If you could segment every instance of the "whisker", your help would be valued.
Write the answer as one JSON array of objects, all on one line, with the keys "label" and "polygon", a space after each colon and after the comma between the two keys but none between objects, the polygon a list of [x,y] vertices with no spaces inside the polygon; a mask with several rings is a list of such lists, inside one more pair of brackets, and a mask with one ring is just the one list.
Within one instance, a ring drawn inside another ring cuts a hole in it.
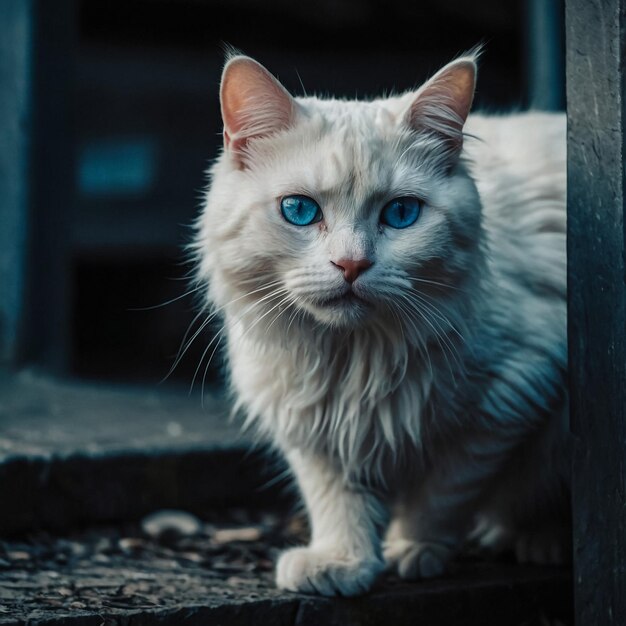
[{"label": "whisker", "polygon": [[[434,303],[428,301],[423,299],[420,294],[413,292],[405,294],[410,298],[418,298],[419,301],[424,309],[430,313],[435,319],[439,319],[444,325],[462,341],[465,343],[465,339],[453,324]],[[463,361],[458,352],[455,344],[449,336],[449,334],[445,329],[440,327],[440,329],[449,342],[451,346],[453,346],[461,362]]]},{"label": "whisker", "polygon": [[206,378],[209,367],[218,348],[223,338],[223,334],[215,345],[215,346],[208,360],[205,368],[203,374],[201,389],[201,408],[205,409],[204,408],[204,400],[205,392],[204,394],[205,384]]},{"label": "whisker", "polygon": [[126,310],[135,312],[155,310],[163,307],[185,298],[201,289],[204,285],[199,285],[194,288],[181,295],[159,304],[145,307],[129,308]]},{"label": "whisker", "polygon": [[431,378],[433,377],[433,367],[429,349],[423,337],[423,332],[420,331],[415,324],[412,313],[408,306],[401,301],[396,299],[395,303],[404,313],[405,319],[411,326],[413,330],[415,340],[418,342],[418,346],[423,355],[425,355],[428,361]]},{"label": "whisker", "polygon": [[[287,333],[288,333],[291,327],[293,322],[300,312],[301,312],[299,308],[296,306],[290,317],[289,322],[287,328]],[[294,298],[294,304],[298,303],[297,302]]]},{"label": "whisker", "polygon": [[[409,296],[418,298],[426,307],[430,307],[433,314],[441,321],[449,327],[451,331],[455,333],[461,341],[465,343],[465,339],[459,331],[445,314],[440,309],[434,302],[430,302],[424,299],[428,295],[423,293],[418,293],[413,291],[408,294]],[[433,300],[432,296],[430,299]]]},{"label": "whisker", "polygon": [[193,375],[189,391],[189,394],[191,394],[199,371],[202,365],[203,360],[211,347],[216,340],[222,336],[226,329],[225,324],[213,337],[209,342],[205,348],[201,356]]},{"label": "whisker", "polygon": [[409,280],[445,288],[460,291],[464,291],[462,288],[455,285],[440,282],[429,279],[425,279],[420,277],[410,276],[406,276]]},{"label": "whisker", "polygon": [[[209,350],[218,337],[220,341],[228,326],[223,325],[221,329],[218,331],[205,348],[202,354],[193,376],[189,393],[191,394],[200,369],[205,358]],[[242,318],[254,308],[260,305],[263,301],[281,296],[286,290],[284,287],[273,291],[262,298],[254,302],[243,312],[239,315],[235,322],[241,321]],[[215,353],[215,348],[206,364],[204,377],[206,377],[206,372]]]},{"label": "whisker", "polygon": [[179,353],[171,367],[166,375],[160,382],[161,383],[165,382],[174,371],[197,337],[208,324],[209,324],[215,315],[211,314],[204,321],[189,340],[182,350],[181,352],[179,349]]},{"label": "whisker", "polygon": [[288,303],[287,307],[281,310],[279,310],[278,314],[275,316],[266,329],[266,334],[267,334],[272,326],[277,320],[278,318],[289,310],[289,308],[293,306],[296,302],[289,294],[288,298],[292,301]]},{"label": "whisker", "polygon": [[258,318],[255,321],[244,333],[241,337],[240,340],[244,339],[263,319],[277,308],[283,304],[291,298],[290,293],[284,297],[275,305]]},{"label": "whisker", "polygon": [[176,361],[190,333],[193,326],[199,318],[203,315],[204,311],[201,309],[195,316],[187,328],[178,349],[174,360]]},{"label": "whisker", "polygon": [[447,354],[446,347],[447,347],[445,343],[443,343],[439,332],[418,302],[413,302],[407,298],[407,293],[403,293],[399,296],[404,299],[411,311],[411,305],[415,306],[421,314],[421,319],[430,327],[433,332],[433,336],[439,345],[442,354],[446,362],[454,382],[456,383],[456,379],[454,375],[454,370]]},{"label": "whisker", "polygon": [[[210,314],[185,345],[185,342],[191,327],[202,313],[201,311],[193,320],[185,335],[173,364],[167,374],[160,382],[162,383],[169,378],[191,346],[195,340],[202,331],[223,309],[240,300],[256,293],[269,289],[273,286],[281,283],[283,281],[277,280],[257,288],[229,301],[222,306],[214,308]],[[257,302],[261,302],[266,298],[262,298]]]},{"label": "whisker", "polygon": [[397,313],[388,301],[384,299],[383,303],[388,310],[398,326],[401,334],[403,343],[406,343],[406,339],[402,322],[400,318]]},{"label": "whisker", "polygon": [[447,353],[451,356],[458,366],[463,370],[463,362],[447,334],[437,323],[436,319],[431,318],[432,314],[423,304],[416,300],[411,301],[407,296],[409,295],[405,293],[401,295],[414,305],[420,312],[422,317],[434,332],[434,336],[441,348],[444,357],[448,365],[452,378],[456,384],[456,378],[451,363],[448,358]]}]

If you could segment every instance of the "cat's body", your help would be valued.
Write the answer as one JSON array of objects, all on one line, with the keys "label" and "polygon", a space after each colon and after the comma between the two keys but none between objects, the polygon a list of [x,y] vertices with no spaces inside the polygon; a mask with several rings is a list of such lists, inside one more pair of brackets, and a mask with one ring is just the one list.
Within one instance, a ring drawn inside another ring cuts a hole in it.
[{"label": "cat's body", "polygon": [[[386,561],[407,578],[438,575],[479,522],[484,543],[515,546],[521,559],[558,561],[567,539],[560,536],[567,478],[565,371],[565,124],[563,116],[535,113],[496,117],[472,116],[465,126],[466,140],[459,133],[471,104],[469,78],[471,58],[452,63],[417,93],[369,103],[292,99],[258,64],[238,56],[226,67],[222,88],[226,149],[215,166],[196,245],[200,259],[199,280],[209,282],[209,300],[223,314],[231,379],[239,407],[287,455],[313,522],[311,546],[285,552],[278,563],[277,584],[288,589],[352,595],[368,589]],[[319,221],[302,226],[286,222],[282,198],[312,196],[321,209]],[[413,198],[419,198],[419,218],[413,225],[390,228],[378,214],[396,197],[404,198],[403,218]],[[385,560],[381,543],[388,526]]]}]

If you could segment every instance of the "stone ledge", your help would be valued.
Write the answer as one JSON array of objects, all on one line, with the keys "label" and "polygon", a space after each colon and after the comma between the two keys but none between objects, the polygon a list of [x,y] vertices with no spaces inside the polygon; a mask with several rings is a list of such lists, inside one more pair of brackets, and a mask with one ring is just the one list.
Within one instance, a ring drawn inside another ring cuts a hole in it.
[{"label": "stone ledge", "polygon": [[96,457],[116,454],[216,449],[238,445],[249,445],[250,441],[240,435],[238,425],[228,418],[229,406],[218,393],[206,392],[202,401],[198,393],[189,396],[186,389],[163,386],[128,386],[59,380],[27,370],[14,375],[0,370],[0,462],[16,457],[44,459],[61,458],[82,454]]},{"label": "stone ledge", "polygon": [[239,504],[268,506],[285,503],[284,490],[272,480],[282,469],[280,462],[259,451],[251,452],[251,443],[228,418],[228,406],[215,395],[206,394],[203,407],[198,395],[190,397],[184,392],[163,388],[116,387],[83,383],[57,381],[28,372],[0,375],[0,534],[15,533],[34,528],[61,529],[79,525],[136,519],[158,508],[180,508],[196,512]]},{"label": "stone ledge", "polygon": [[183,509],[195,513],[241,505],[256,507],[284,506],[289,500],[286,490],[271,483],[274,473],[263,456],[250,454],[246,448],[234,447],[227,450],[116,455],[92,457],[79,454],[58,459],[40,459],[16,458],[0,463],[0,535],[20,533],[33,529],[47,529],[58,530],[97,523],[107,523],[138,519],[155,510],[164,508]]},{"label": "stone ledge", "polygon": [[187,580],[188,590],[182,602],[165,596],[163,601],[174,601],[174,605],[162,608],[51,611],[47,610],[32,611],[22,617],[0,616],[2,626],[179,626],[203,626],[210,624],[233,626],[249,626],[253,624],[268,626],[411,626],[417,624],[425,626],[556,626],[571,623],[571,577],[566,570],[509,566],[471,566],[446,579],[411,584],[394,581],[383,583],[375,591],[358,598],[325,598],[284,593],[271,589],[266,582],[251,591],[250,586],[230,589],[230,598],[215,593],[215,586],[209,591],[195,580]]},{"label": "stone ledge", "polygon": [[[187,534],[154,534],[154,515],[140,525],[130,524],[87,529],[55,536],[47,532],[32,533],[24,538],[0,541],[0,626],[114,626],[163,626],[219,624],[226,626],[270,625],[299,626],[414,626],[554,626],[571,623],[571,576],[569,570],[467,560],[455,565],[448,577],[409,584],[388,575],[383,576],[373,591],[359,598],[327,598],[282,592],[274,587],[274,564],[281,549],[309,541],[304,517],[243,509],[216,512],[187,527]],[[174,514],[162,512],[161,519],[168,517],[171,524]]]},{"label": "stone ledge", "polygon": [[[135,536],[119,528],[105,551],[84,556],[90,541],[79,539],[56,540],[44,532],[39,539],[0,540],[0,624],[7,626],[159,626],[221,624],[225,625],[346,626],[429,626],[553,626],[571,623],[571,575],[568,570],[473,563],[461,566],[446,579],[410,584],[386,578],[372,593],[357,599],[328,599],[280,592],[273,587],[272,562],[276,551],[287,543],[303,541],[266,528],[256,548],[228,545],[231,562],[221,569],[215,565],[215,554],[221,554],[213,529],[191,543],[174,548],[151,543],[135,529]],[[26,373],[0,378],[0,533],[6,536],[35,528],[56,529],[136,519],[158,508],[180,508],[199,513],[245,504],[246,510],[285,502],[281,489],[262,489],[279,471],[260,454],[249,454],[249,444],[225,418],[226,408],[213,398],[203,412],[199,400],[173,392],[60,383]],[[93,530],[97,538],[90,543],[102,542],[102,530]],[[249,554],[242,562],[238,550]]]}]

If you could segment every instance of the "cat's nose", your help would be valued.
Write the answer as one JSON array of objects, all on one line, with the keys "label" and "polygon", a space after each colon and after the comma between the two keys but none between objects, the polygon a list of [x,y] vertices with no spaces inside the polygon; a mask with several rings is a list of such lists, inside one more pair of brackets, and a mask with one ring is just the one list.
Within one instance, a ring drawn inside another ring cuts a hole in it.
[{"label": "cat's nose", "polygon": [[336,261],[331,261],[331,263],[343,271],[346,281],[350,283],[354,282],[358,276],[373,265],[373,262],[366,258],[362,258],[360,259],[340,259]]}]

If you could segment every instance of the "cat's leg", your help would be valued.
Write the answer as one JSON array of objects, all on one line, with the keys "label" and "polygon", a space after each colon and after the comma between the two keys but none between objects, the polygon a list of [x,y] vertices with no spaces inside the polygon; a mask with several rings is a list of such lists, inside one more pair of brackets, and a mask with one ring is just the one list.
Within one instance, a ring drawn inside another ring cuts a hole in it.
[{"label": "cat's leg", "polygon": [[506,472],[499,476],[496,486],[483,510],[483,532],[477,532],[475,537],[479,546],[492,553],[512,552],[520,563],[562,565],[570,562],[572,547],[569,486],[570,482],[570,449],[568,437],[556,438],[547,436],[522,448],[510,464]]},{"label": "cat's leg", "polygon": [[309,546],[290,549],[282,553],[278,561],[276,577],[278,587],[294,591],[350,596],[362,593],[369,589],[384,566],[380,546],[380,533],[386,522],[386,509],[375,495],[364,488],[347,484],[339,472],[325,459],[294,451],[287,455],[296,477],[309,513],[311,525],[311,541]]},{"label": "cat's leg", "polygon": [[571,563],[571,547],[572,543],[571,525],[555,516],[553,519],[547,519],[537,524],[520,526],[513,521],[505,523],[487,520],[483,525],[475,530],[470,537],[478,550],[487,556],[500,556],[511,552],[519,563],[529,563],[541,565],[563,565]]},{"label": "cat's leg", "polygon": [[491,516],[481,513],[475,526],[468,536],[468,540],[471,546],[480,553],[488,557],[497,557],[502,555],[511,550],[515,536],[511,524],[503,522],[500,518],[494,520]]},{"label": "cat's leg", "polygon": [[542,565],[563,565],[571,563],[572,555],[572,547],[571,530],[567,525],[548,524],[536,529],[518,531],[516,538],[514,548],[517,561],[521,563],[530,563]]},{"label": "cat's leg", "polygon": [[476,542],[487,551],[493,553],[512,552],[520,563],[563,565],[571,561],[572,546],[570,504],[571,439],[569,433],[569,417],[567,404],[557,418],[519,448],[508,463],[505,471],[498,474],[498,478],[481,514],[483,526],[476,531]]},{"label": "cat's leg", "polygon": [[390,533],[385,545],[385,557],[389,566],[394,567],[402,578],[413,579],[433,577],[443,574],[474,524],[479,507],[492,485],[496,475],[506,462],[512,447],[511,440],[494,435],[482,435],[466,440],[464,447],[455,454],[449,451],[445,459],[440,459],[438,465],[426,479],[418,493],[410,492],[405,496],[390,527]]},{"label": "cat's leg", "polygon": [[443,574],[452,555],[453,546],[450,542],[446,543],[426,540],[423,536],[423,526],[424,505],[418,491],[404,491],[395,509],[384,543],[384,557],[387,568],[396,571],[401,578],[411,580],[435,577]]}]

